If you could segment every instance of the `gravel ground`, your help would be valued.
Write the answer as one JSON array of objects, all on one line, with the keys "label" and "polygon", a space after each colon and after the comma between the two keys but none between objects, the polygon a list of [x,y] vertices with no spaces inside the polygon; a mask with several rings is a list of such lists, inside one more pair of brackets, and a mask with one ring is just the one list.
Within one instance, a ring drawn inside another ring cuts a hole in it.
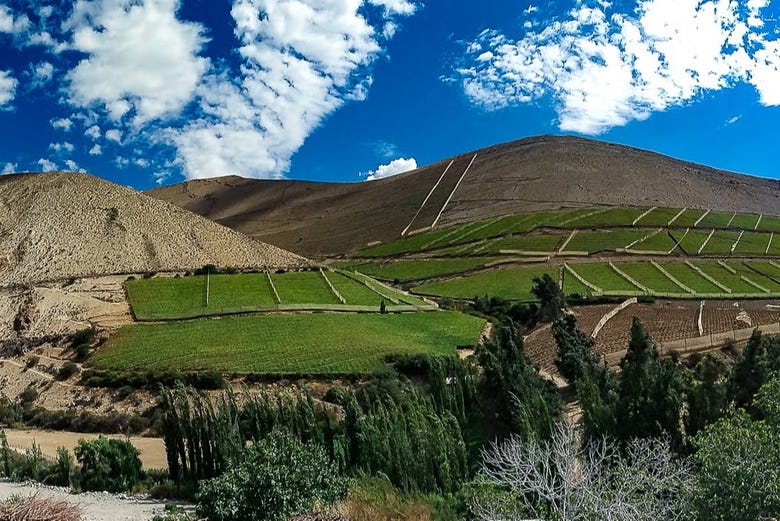
[{"label": "gravel ground", "polygon": [[[26,497],[37,494],[42,497],[53,497],[59,499],[64,499],[79,506],[86,521],[150,521],[153,516],[163,512],[165,503],[141,496],[127,496],[102,493],[71,494],[65,488],[47,487],[32,483],[13,483],[5,481],[0,481],[0,501],[19,495]],[[190,505],[181,505],[190,510],[194,507]]]}]

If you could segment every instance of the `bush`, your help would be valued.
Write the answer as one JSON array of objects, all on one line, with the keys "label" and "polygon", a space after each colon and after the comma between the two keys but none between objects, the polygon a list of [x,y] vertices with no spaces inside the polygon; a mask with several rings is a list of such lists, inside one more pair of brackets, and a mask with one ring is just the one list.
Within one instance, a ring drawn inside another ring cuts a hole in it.
[{"label": "bush", "polygon": [[244,451],[244,461],[221,476],[201,483],[197,510],[199,517],[206,517],[211,521],[281,521],[293,516],[310,513],[315,503],[329,504],[346,495],[346,482],[338,474],[335,466],[321,446],[312,444],[304,444],[286,432],[276,430],[268,437],[252,445]]},{"label": "bush", "polygon": [[127,440],[111,439],[101,436],[96,440],[90,441],[80,440],[78,446],[75,450],[76,458],[80,465],[79,487],[84,491],[101,491],[116,492],[131,491],[142,479],[141,463],[138,450]]},{"label": "bush", "polygon": [[27,368],[32,368],[36,366],[39,362],[41,358],[37,355],[31,355],[27,357],[26,362],[25,364]]},{"label": "bush", "polygon": [[0,519],[6,520],[27,520],[44,519],[50,521],[81,521],[83,518],[78,507],[66,501],[53,498],[46,498],[35,496],[24,498],[14,498],[4,503],[0,504]]},{"label": "bush", "polygon": [[90,356],[91,352],[91,344],[84,343],[79,345],[75,348],[76,358],[77,360],[82,361],[86,360]]},{"label": "bush", "polygon": [[59,370],[57,376],[58,380],[66,380],[78,372],[79,372],[79,368],[77,364],[73,362],[66,362]]},{"label": "bush", "polygon": [[71,347],[79,346],[82,344],[90,344],[95,338],[97,332],[96,332],[95,328],[91,327],[76,332],[72,334],[70,339]]},{"label": "bush", "polygon": [[64,447],[58,447],[56,461],[54,465],[51,469],[51,473],[49,477],[49,483],[56,486],[69,487],[71,483],[71,477],[75,464],[74,458],[70,451]]},{"label": "bush", "polygon": [[28,404],[34,401],[38,397],[38,393],[37,389],[31,386],[26,387],[19,396],[19,399],[22,404]]}]

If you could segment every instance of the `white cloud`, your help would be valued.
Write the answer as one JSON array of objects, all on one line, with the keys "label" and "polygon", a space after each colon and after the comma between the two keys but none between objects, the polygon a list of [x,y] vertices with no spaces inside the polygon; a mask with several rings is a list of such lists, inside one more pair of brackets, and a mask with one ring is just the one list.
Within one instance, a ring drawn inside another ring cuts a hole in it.
[{"label": "white cloud", "polygon": [[102,155],[102,147],[98,144],[94,144],[90,149],[88,152],[89,155]]},{"label": "white cloud", "polygon": [[71,159],[66,159],[64,162],[68,171],[73,172],[83,172],[83,170],[76,162]]},{"label": "white cloud", "polygon": [[32,85],[36,87],[44,85],[52,79],[54,74],[54,67],[52,63],[45,61],[35,65],[32,69]]},{"label": "white cloud", "polygon": [[[160,140],[172,140],[177,148],[177,163],[182,166],[186,177],[196,178],[235,174],[252,177],[281,177],[288,171],[291,158],[309,135],[331,113],[348,101],[365,99],[372,79],[366,68],[382,50],[379,43],[380,35],[361,12],[364,0],[235,0],[231,12],[236,24],[235,34],[241,45],[237,52],[242,60],[241,77],[235,78],[214,74],[208,76],[197,91],[203,116],[182,129],[170,128],[160,136]],[[403,0],[374,0],[374,4],[384,8],[385,18],[414,13],[414,4]]]},{"label": "white cloud", "polygon": [[120,143],[122,139],[122,133],[119,129],[113,128],[115,129],[109,129],[105,134],[105,138],[110,141],[114,141],[115,142]]},{"label": "white cloud", "polygon": [[27,29],[29,22],[26,16],[15,16],[14,12],[8,7],[0,4],[0,33],[4,33],[17,35],[23,32]]},{"label": "white cloud", "polygon": [[732,125],[738,122],[744,116],[740,115],[737,115],[731,118],[727,121],[727,125]]},{"label": "white cloud", "polygon": [[38,166],[39,164],[42,172],[49,172],[58,170],[58,166],[53,162],[48,159],[40,158],[37,162]]},{"label": "white cloud", "polygon": [[0,109],[4,108],[8,104],[14,99],[17,85],[18,83],[16,79],[12,76],[10,71],[4,71],[0,70]]},{"label": "white cloud", "polygon": [[550,97],[554,100],[561,130],[597,134],[632,121],[645,119],[652,113],[692,101],[703,92],[727,88],[739,82],[747,82],[755,87],[764,105],[780,105],[780,41],[768,39],[768,33],[756,30],[750,17],[759,17],[770,0],[640,0],[635,12],[620,12],[608,2],[581,1],[562,18],[554,19],[537,32],[529,32],[521,39],[515,40],[495,31],[485,31],[467,45],[466,60],[458,72],[465,94],[473,102],[491,110]]},{"label": "white cloud", "polygon": [[51,120],[51,124],[53,128],[58,129],[64,130],[66,132],[70,131],[73,125],[73,121],[68,118],[57,118]]},{"label": "white cloud", "polygon": [[0,172],[0,175],[4,175],[9,174],[16,172],[17,168],[17,165],[13,163],[9,162],[7,162],[4,166]]},{"label": "white cloud", "polygon": [[99,126],[97,125],[92,125],[85,130],[85,135],[90,137],[93,139],[98,139],[101,135],[101,130]]},{"label": "white cloud", "polygon": [[72,15],[64,26],[73,33],[71,48],[88,55],[68,75],[70,101],[78,106],[87,107],[95,105],[103,106],[113,120],[118,120],[134,109],[134,124],[139,125],[158,118],[175,115],[192,99],[198,82],[209,66],[209,60],[198,55],[205,42],[202,25],[177,20],[178,0],[146,0],[142,2],[127,0],[78,0],[74,6]]},{"label": "white cloud", "polygon": [[417,161],[413,158],[398,158],[387,164],[378,166],[377,169],[361,175],[366,175],[366,181],[374,180],[389,177],[406,172],[417,169]]},{"label": "white cloud", "polygon": [[49,148],[56,153],[64,152],[65,153],[71,153],[76,148],[73,144],[69,142],[59,142],[55,143],[50,143]]}]

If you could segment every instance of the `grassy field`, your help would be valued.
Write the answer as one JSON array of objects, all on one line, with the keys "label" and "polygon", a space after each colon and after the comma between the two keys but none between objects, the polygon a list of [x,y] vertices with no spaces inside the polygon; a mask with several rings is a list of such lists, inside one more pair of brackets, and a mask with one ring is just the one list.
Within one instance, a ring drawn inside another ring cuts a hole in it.
[{"label": "grassy field", "polygon": [[730,255],[733,246],[739,237],[739,232],[720,231],[716,231],[707,243],[702,251],[702,255]]},{"label": "grassy field", "polygon": [[237,316],[170,323],[132,325],[120,329],[89,361],[98,368],[119,370],[140,369],[159,369],[189,371],[214,370],[225,373],[282,375],[289,374],[363,374],[371,372],[382,366],[387,356],[408,353],[453,354],[457,346],[473,346],[477,341],[485,320],[453,312],[430,312],[406,314],[321,314]]},{"label": "grassy field", "polygon": [[745,232],[735,250],[736,254],[743,254],[760,256],[766,254],[767,246],[769,244],[770,234],[767,233]]},{"label": "grassy field", "polygon": [[485,244],[478,244],[465,252],[468,253],[499,253],[503,251],[538,252],[550,253],[556,251],[567,236],[566,234],[532,234],[532,235],[504,237],[489,242]]},{"label": "grassy field", "polygon": [[619,226],[631,226],[634,220],[641,216],[647,209],[639,208],[611,208],[606,211],[574,220],[568,226],[574,228],[598,227]]},{"label": "grassy field", "polygon": [[686,292],[649,262],[637,262],[633,263],[622,263],[616,264],[619,269],[652,291],[657,293],[674,294],[685,294]]},{"label": "grassy field", "polygon": [[640,240],[651,232],[644,230],[618,230],[614,231],[578,232],[567,245],[564,251],[584,251],[589,252],[614,251],[620,248],[624,248],[633,242]]},{"label": "grassy field", "polygon": [[594,264],[580,264],[572,265],[572,268],[581,276],[588,281],[605,291],[609,291],[624,292],[628,294],[636,293],[642,291],[627,280],[614,271],[607,263],[596,263]]},{"label": "grassy field", "polygon": [[632,246],[631,250],[638,251],[669,252],[675,247],[675,243],[666,230],[662,230]]},{"label": "grassy field", "polygon": [[354,270],[376,278],[391,281],[397,280],[401,282],[419,280],[456,273],[466,272],[500,260],[498,257],[481,257],[476,258],[432,259],[416,259],[402,260],[386,263],[369,263],[353,266]]},{"label": "grassy field", "polygon": [[637,222],[636,226],[649,227],[664,227],[679,213],[679,209],[663,208],[656,208]]},{"label": "grassy field", "polygon": [[688,209],[673,222],[672,226],[677,227],[693,227],[698,220],[706,213],[706,210]]},{"label": "grassy field", "polygon": [[666,262],[660,264],[663,268],[683,284],[692,289],[698,294],[716,294],[723,293],[723,290],[719,288],[702,276],[692,268],[683,262]]},{"label": "grassy field", "polygon": [[546,268],[536,267],[538,268],[514,269],[506,269],[477,274],[449,280],[425,284],[412,288],[414,293],[425,295],[470,299],[476,296],[496,296],[512,300],[527,301],[532,301],[536,299],[531,292],[533,278],[547,274],[557,280],[558,274],[556,267]]},{"label": "grassy field", "polygon": [[752,294],[761,292],[748,283],[743,280],[737,275],[733,274],[715,261],[694,262],[694,264],[716,280],[730,289],[735,293]]},{"label": "grassy field", "polygon": [[729,225],[734,215],[733,212],[711,212],[699,222],[697,228],[724,228]]},{"label": "grassy field", "polygon": [[730,226],[730,227],[743,229],[750,230],[754,229],[759,219],[759,215],[755,214],[737,214],[734,218]]},{"label": "grassy field", "polygon": [[[126,288],[133,313],[138,320],[169,320],[245,312],[293,309],[329,310],[344,309],[343,305],[318,271],[308,272],[292,272],[270,275],[282,302],[277,303],[267,275],[263,273],[252,274],[214,275],[210,276],[209,303],[206,307],[206,277],[158,278],[128,281]],[[361,281],[334,272],[327,272],[328,279],[345,300],[347,306],[378,306],[383,298],[388,306],[398,305],[407,306],[429,307],[427,303],[398,291],[386,288],[373,290]],[[367,279],[366,284],[372,284],[371,280]]]}]

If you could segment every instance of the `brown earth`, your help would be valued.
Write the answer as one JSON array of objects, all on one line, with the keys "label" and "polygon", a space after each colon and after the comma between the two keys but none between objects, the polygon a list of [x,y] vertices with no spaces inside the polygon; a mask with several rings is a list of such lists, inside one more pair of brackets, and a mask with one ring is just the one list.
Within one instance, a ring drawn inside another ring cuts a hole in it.
[{"label": "brown earth", "polygon": [[10,286],[71,277],[195,268],[211,263],[223,266],[248,267],[297,266],[307,264],[305,259],[270,245],[259,242],[190,212],[133,190],[89,175],[62,172],[41,174],[19,174],[0,177],[0,286]]},{"label": "brown earth", "polygon": [[[439,227],[520,212],[594,205],[687,207],[774,214],[780,209],[780,181],[730,173],[674,159],[643,150],[579,138],[543,136],[500,145],[477,151],[477,156],[440,218]],[[342,255],[376,241],[387,242],[398,238],[407,225],[411,232],[431,225],[476,152],[470,152],[397,176],[368,182],[344,184],[281,180],[251,180],[233,176],[187,182],[149,191],[150,195],[175,204],[254,237],[307,256]],[[422,204],[451,161],[452,165],[417,217]]]}]

